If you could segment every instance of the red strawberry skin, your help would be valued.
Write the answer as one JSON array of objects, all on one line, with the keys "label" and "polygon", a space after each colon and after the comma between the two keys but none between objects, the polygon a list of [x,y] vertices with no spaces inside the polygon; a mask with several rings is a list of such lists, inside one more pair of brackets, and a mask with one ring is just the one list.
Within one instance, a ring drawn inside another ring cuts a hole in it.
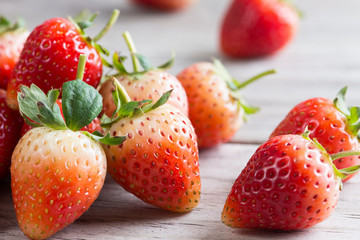
[{"label": "red strawberry skin", "polygon": [[132,0],[133,2],[149,7],[160,9],[160,10],[173,11],[179,10],[187,7],[194,3],[197,0]]},{"label": "red strawberry skin", "polygon": [[278,51],[286,45],[292,39],[296,32],[299,18],[296,11],[284,1],[276,0],[233,0],[226,14],[222,23],[220,37],[220,46],[223,53],[229,56],[237,58],[249,58],[270,55]]},{"label": "red strawberry skin", "polygon": [[0,89],[0,180],[4,178],[10,171],[9,166],[10,168],[11,156],[13,151],[20,137],[20,132],[22,124],[22,119],[19,113],[9,108],[6,104],[6,93],[4,89]]},{"label": "red strawberry skin", "polygon": [[83,81],[96,88],[101,78],[102,72],[102,64],[100,55],[97,51],[91,44],[86,42],[74,25],[67,20],[62,18],[52,18],[35,28],[28,38],[22,51],[19,60],[14,69],[11,79],[8,84],[7,95],[7,103],[13,109],[18,109],[16,96],[21,84],[22,85],[30,86],[33,82],[45,92],[53,88],[61,88],[64,82],[76,79],[77,66],[80,54],[85,54],[87,57]]},{"label": "red strawberry skin", "polygon": [[184,87],[189,100],[189,117],[194,127],[198,137],[199,147],[211,147],[230,140],[239,128],[241,127],[243,114],[237,103],[230,95],[230,91],[222,77],[216,74],[215,68],[212,63],[203,62],[201,63],[197,63],[190,66],[177,75],[177,77]]},{"label": "red strawberry skin", "polygon": [[[336,109],[332,101],[322,98],[313,98],[300,103],[294,107],[271,134],[270,138],[278,135],[289,134],[300,134],[304,132],[307,125],[310,132],[310,138],[316,138],[321,145],[326,149],[329,154],[332,154],[344,151],[357,151],[360,147],[357,137],[348,132],[348,128],[346,122],[346,118],[340,111]],[[334,163],[337,168],[341,169],[360,164],[360,156],[350,156],[335,160]],[[352,174],[343,181],[349,180],[355,174]]]},{"label": "red strawberry skin", "polygon": [[[90,124],[80,129],[80,131],[86,131],[90,133],[92,133],[96,131],[101,132],[99,133],[103,132],[99,118],[96,117]],[[21,131],[21,136],[24,136],[29,130],[33,128],[33,127],[24,122]],[[56,102],[58,105],[60,109],[62,115],[63,115],[62,104],[62,100],[60,99],[59,98]]]},{"label": "red strawberry skin", "polygon": [[113,136],[127,136],[127,140],[121,146],[104,146],[108,161],[108,172],[117,183],[121,185],[124,189],[132,193],[142,200],[146,202],[166,210],[177,212],[186,212],[196,207],[199,203],[201,186],[199,170],[197,142],[195,133],[190,121],[181,111],[169,104],[164,105],[141,116],[134,118],[124,118],[112,125],[108,132]]},{"label": "red strawberry skin", "polygon": [[18,60],[21,52],[23,48],[25,42],[29,34],[29,32],[25,29],[11,32],[6,32],[0,35],[0,88],[6,89],[14,67]]},{"label": "red strawberry skin", "polygon": [[324,153],[312,142],[305,139],[300,135],[283,135],[272,138],[258,148],[238,177],[226,201],[222,215],[222,221],[230,227],[245,228],[260,228],[286,230],[292,230],[310,227],[324,220],[331,215],[338,201],[340,191],[339,186],[340,180],[335,175],[328,155]]}]

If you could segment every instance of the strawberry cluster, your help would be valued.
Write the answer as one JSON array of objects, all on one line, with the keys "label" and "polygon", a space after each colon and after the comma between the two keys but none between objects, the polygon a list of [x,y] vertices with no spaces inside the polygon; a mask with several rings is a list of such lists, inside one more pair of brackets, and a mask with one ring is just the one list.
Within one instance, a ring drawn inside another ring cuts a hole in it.
[{"label": "strawberry cluster", "polygon": [[[258,112],[258,107],[249,106],[240,93],[244,87],[262,77],[274,73],[274,69],[266,71],[242,82],[233,78],[219,60],[192,64],[176,76],[166,72],[174,64],[174,57],[160,66],[154,67],[147,58],[137,52],[129,32],[125,32],[123,36],[131,54],[133,71],[129,71],[124,64],[126,58],[115,51],[110,62],[105,59],[110,54],[105,48],[97,43],[116,21],[120,11],[115,10],[102,31],[93,38],[86,35],[84,30],[92,24],[97,14],[82,14],[74,19],[52,18],[39,25],[29,34],[20,23],[11,24],[6,18],[0,18],[0,98],[0,180],[10,173],[13,201],[19,226],[26,236],[32,239],[45,239],[69,225],[83,214],[97,198],[103,186],[107,173],[123,188],[145,202],[166,210],[176,212],[188,212],[198,206],[200,200],[201,184],[199,164],[199,148],[213,147],[229,141],[249,115]],[[310,227],[322,221],[331,215],[338,201],[342,184],[353,176],[359,170],[359,108],[345,106],[345,87],[333,101],[321,98],[311,99],[297,105],[272,133],[270,139],[258,148],[235,182],[225,204],[221,220],[230,227],[290,230]],[[233,20],[231,15],[224,20],[223,51],[230,55],[245,57],[265,55],[282,47],[286,43],[273,43],[273,48],[258,48],[253,51],[246,45],[246,51],[226,41],[233,33],[251,36],[246,41],[254,42],[254,34],[245,28],[240,31],[232,31],[228,24]],[[195,1],[164,1],[134,0],[136,2],[169,10],[179,9]],[[255,8],[254,12],[266,11],[270,15],[270,6],[261,7],[252,5],[246,1],[235,0],[229,14],[237,13],[246,6]],[[289,35],[293,34],[291,26],[282,20],[283,25],[276,29],[284,28]],[[102,70],[108,66],[112,71],[105,75]],[[257,23],[261,28],[265,26],[260,17]],[[282,13],[293,14],[294,10],[285,9]],[[285,8],[281,0],[276,8]],[[260,46],[267,35],[262,33]]]}]

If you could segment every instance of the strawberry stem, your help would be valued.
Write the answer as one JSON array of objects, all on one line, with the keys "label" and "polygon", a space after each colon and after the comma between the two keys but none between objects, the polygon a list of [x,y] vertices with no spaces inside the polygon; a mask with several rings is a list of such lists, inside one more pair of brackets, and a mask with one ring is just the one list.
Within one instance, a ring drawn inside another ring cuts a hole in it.
[{"label": "strawberry stem", "polygon": [[129,32],[127,31],[126,30],[123,34],[123,36],[130,51],[132,59],[133,64],[134,72],[138,72],[139,70],[139,63],[136,54],[136,50],[135,45]]},{"label": "strawberry stem", "polygon": [[94,37],[93,40],[95,42],[99,41],[109,30],[113,25],[116,21],[120,13],[121,12],[117,9],[114,9],[114,10],[110,18],[103,29],[101,30],[99,34]]},{"label": "strawberry stem", "polygon": [[82,53],[79,57],[78,67],[77,71],[76,80],[82,80],[84,75],[85,66],[86,64],[86,60],[87,56],[83,54]]},{"label": "strawberry stem", "polygon": [[261,73],[249,79],[244,82],[240,83],[237,84],[237,88],[240,89],[245,87],[255,81],[267,75],[273,74],[277,72],[273,69],[271,70],[269,70]]}]

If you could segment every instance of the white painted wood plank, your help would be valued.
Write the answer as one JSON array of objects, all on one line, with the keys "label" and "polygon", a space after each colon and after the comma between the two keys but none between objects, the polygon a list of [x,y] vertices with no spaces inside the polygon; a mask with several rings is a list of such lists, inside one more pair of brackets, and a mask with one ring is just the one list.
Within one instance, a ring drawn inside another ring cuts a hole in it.
[{"label": "white painted wood plank", "polygon": [[[220,218],[223,205],[234,181],[257,147],[256,145],[226,144],[211,150],[201,151],[200,162],[202,182],[202,196],[199,206],[189,213],[184,214],[167,212],[144,203],[125,191],[113,181],[109,177],[100,195],[88,212],[67,228],[54,235],[52,239],[88,239],[92,240],[101,239],[186,239],[251,239],[258,240],[271,238],[276,239],[297,240],[306,239],[326,239],[330,240],[347,239],[358,239],[358,226],[360,222],[360,207],[358,203],[360,199],[359,191],[354,191],[359,185],[359,175],[345,184],[339,203],[333,215],[325,221],[309,229],[291,232],[276,232],[256,230],[246,230],[232,229],[222,224]],[[2,186],[0,192],[0,240],[25,239],[17,224],[12,206],[10,188]]]},{"label": "white painted wood plank", "polygon": [[[311,97],[320,96],[332,99],[342,86],[349,85],[348,100],[350,104],[360,105],[360,67],[360,19],[358,15],[360,0],[339,1],[335,0],[306,0],[298,1],[298,5],[305,13],[296,39],[280,54],[269,58],[246,61],[227,59],[218,52],[217,41],[220,21],[229,1],[209,0],[201,0],[193,8],[174,14],[160,13],[137,8],[126,1],[114,0],[101,1],[97,0],[58,1],[38,0],[2,0],[0,4],[0,14],[5,14],[11,17],[23,16],[32,28],[51,17],[72,15],[86,7],[100,12],[99,22],[90,33],[94,33],[102,27],[114,7],[121,9],[121,16],[115,27],[102,41],[111,51],[120,49],[126,53],[125,46],[121,39],[121,33],[127,29],[131,32],[140,52],[146,55],[155,63],[161,63],[169,57],[171,49],[175,49],[177,53],[177,61],[171,72],[175,74],[194,62],[207,60],[214,56],[221,57],[231,73],[240,80],[251,76],[266,69],[277,68],[278,74],[253,84],[244,91],[244,95],[251,104],[262,107],[262,111],[253,117],[234,137],[233,142],[263,142],[291,108],[297,103]],[[359,192],[355,190],[359,184],[359,175],[346,184],[337,208],[333,216],[325,222],[307,230],[285,233],[249,230],[234,230],[223,225],[220,220],[220,214],[227,195],[233,182],[255,149],[254,145],[226,144],[218,148],[201,152],[202,198],[199,207],[187,214],[168,213],[141,202],[108,179],[99,198],[87,213],[72,225],[55,235],[52,239],[239,239],[330,239],[358,239],[358,226],[360,222]],[[10,189],[0,182],[0,239],[25,239],[17,225],[11,201]]]}]

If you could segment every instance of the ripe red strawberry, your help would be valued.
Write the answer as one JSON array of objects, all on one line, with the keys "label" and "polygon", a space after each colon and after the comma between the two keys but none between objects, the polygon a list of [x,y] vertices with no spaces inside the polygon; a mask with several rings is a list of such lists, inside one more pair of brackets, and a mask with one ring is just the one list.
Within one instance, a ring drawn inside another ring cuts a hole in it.
[{"label": "ripe red strawberry", "polygon": [[[235,182],[225,204],[222,214],[222,222],[230,227],[243,228],[260,228],[286,230],[292,230],[310,227],[328,218],[332,213],[339,199],[341,179],[356,169],[351,169],[341,172],[334,167],[331,160],[341,156],[329,155],[322,146],[310,139],[307,132],[303,135],[283,135],[272,138],[258,148],[245,167]],[[345,154],[360,154],[356,153],[342,153]]]},{"label": "ripe red strawberry", "polygon": [[[82,131],[86,131],[90,133],[92,133],[96,131],[100,132],[104,132],[103,131],[101,127],[99,118],[95,117],[90,124],[87,125],[80,129]],[[27,132],[34,127],[32,127],[25,122],[24,123],[21,130],[21,136],[24,136],[26,132]],[[61,114],[63,115],[62,104],[62,103],[61,99],[57,99],[57,101],[56,102],[60,109]]]},{"label": "ripe red strawberry", "polygon": [[241,84],[231,77],[222,64],[217,59],[212,63],[204,62],[191,65],[181,72],[177,77],[184,87],[188,97],[189,105],[189,117],[195,129],[199,143],[199,147],[209,147],[229,141],[240,127],[246,115],[255,113],[258,109],[253,107],[249,107],[239,93],[239,90],[255,80],[263,76],[275,72],[273,71],[267,71]]},{"label": "ripe red strawberry", "polygon": [[[100,81],[102,74],[102,61],[100,53],[106,53],[100,46],[95,43],[104,33],[103,31],[93,39],[91,39],[85,35],[83,29],[89,26],[89,21],[75,23],[75,21],[71,21],[63,18],[52,18],[39,25],[32,31],[25,44],[19,60],[14,69],[11,81],[9,81],[7,92],[7,103],[13,110],[18,108],[16,97],[21,85],[29,86],[34,83],[45,92],[55,88],[61,88],[64,82],[75,79],[76,75],[76,67],[78,63],[80,54],[85,54],[87,58],[84,77],[84,81],[92,86],[96,87]],[[117,17],[118,11],[114,11],[113,17],[111,19],[111,23]],[[93,20],[93,15],[90,20]]]},{"label": "ripe red strawberry", "polygon": [[[270,137],[285,134],[299,134],[303,132],[307,126],[310,132],[310,138],[316,138],[319,142],[330,154],[332,154],[344,151],[355,151],[360,149],[358,136],[360,128],[358,124],[358,121],[360,114],[357,107],[346,108],[345,99],[344,101],[347,88],[345,86],[338,94],[333,102],[327,99],[321,98],[313,98],[300,103],[293,108],[273,132]],[[360,156],[350,156],[338,159],[334,163],[338,169],[346,168],[360,164]],[[350,175],[345,181],[349,180],[354,175]]]},{"label": "ripe red strawberry", "polygon": [[148,101],[136,102],[129,102],[129,97],[124,96],[124,91],[118,82],[116,93],[123,99],[122,104],[116,118],[112,122],[104,125],[109,127],[107,131],[112,136],[127,136],[127,140],[120,146],[104,146],[108,162],[108,172],[116,182],[142,200],[153,205],[170,211],[181,212],[189,211],[197,206],[200,198],[200,191],[201,185],[199,172],[198,151],[195,132],[188,118],[178,109],[169,104],[164,104],[172,91],[168,92],[154,104],[148,104]]},{"label": "ripe red strawberry", "polygon": [[[143,56],[136,53],[134,45],[128,32],[124,32],[124,38],[125,38],[133,57],[134,72],[132,73],[127,72],[122,62],[122,57],[118,57],[117,53],[114,54],[114,66],[118,69],[118,74],[115,75],[118,80],[123,86],[133,101],[141,101],[146,99],[150,99],[157,101],[163,94],[171,89],[174,89],[169,99],[168,103],[178,108],[187,116],[188,114],[188,102],[185,90],[184,89],[178,79],[174,76],[164,71],[172,66],[174,59],[173,58],[168,62],[156,68],[151,66],[147,59]],[[115,88],[112,83],[112,79],[108,79],[101,87],[99,91],[103,97],[104,113],[110,117],[116,108],[112,97],[112,93]],[[138,60],[144,69],[143,71],[139,71]]]},{"label": "ripe red strawberry", "polygon": [[[27,122],[32,124],[36,122],[39,127],[32,129],[21,138],[13,153],[11,165],[11,180],[13,200],[17,218],[20,228],[29,239],[45,239],[70,224],[84,213],[97,197],[103,185],[106,173],[106,156],[101,146],[95,139],[108,144],[121,144],[124,138],[115,138],[103,137],[99,134],[94,134],[78,131],[99,114],[102,108],[102,102],[101,97],[95,89],[82,81],[81,77],[76,80],[63,83],[63,100],[64,119],[60,113],[56,100],[59,95],[60,90],[51,90],[46,96],[35,84],[30,87],[22,86],[18,97],[20,110]],[[84,68],[86,56],[80,56],[79,64]]]},{"label": "ripe red strawberry", "polygon": [[134,2],[145,6],[162,10],[170,11],[174,11],[183,9],[187,7],[196,2],[196,0],[131,0]]},{"label": "ripe red strawberry", "polygon": [[14,67],[19,58],[21,51],[23,48],[25,41],[28,37],[29,33],[24,27],[23,21],[20,20],[14,24],[11,24],[9,20],[1,16],[0,17],[0,88],[5,89],[7,88],[7,85]]},{"label": "ripe red strawberry", "polygon": [[20,127],[23,121],[19,113],[10,109],[6,104],[6,91],[0,88],[0,180],[4,178],[10,171],[9,169],[10,165],[11,157],[13,151],[20,137]]},{"label": "ripe red strawberry", "polygon": [[299,18],[299,14],[287,1],[277,0],[233,0],[226,14],[222,23],[220,37],[220,46],[223,53],[232,57],[243,58],[259,57],[275,53],[288,44],[295,34],[297,29]]}]

